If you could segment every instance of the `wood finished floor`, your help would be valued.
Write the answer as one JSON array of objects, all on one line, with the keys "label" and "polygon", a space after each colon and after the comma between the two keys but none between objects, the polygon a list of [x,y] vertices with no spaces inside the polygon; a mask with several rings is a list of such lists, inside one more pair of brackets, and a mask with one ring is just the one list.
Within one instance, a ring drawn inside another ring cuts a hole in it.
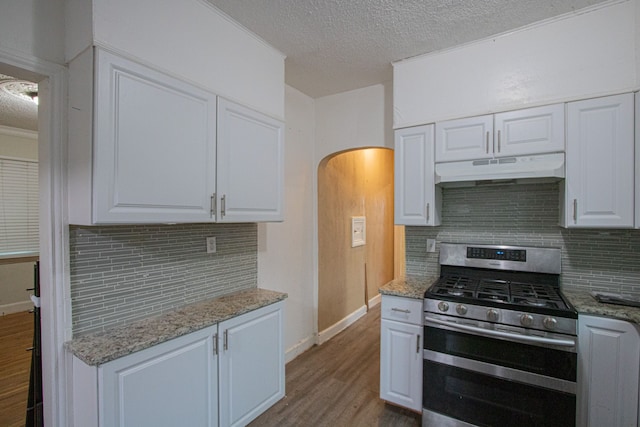
[{"label": "wood finished floor", "polygon": [[274,426],[330,426],[335,427],[350,426],[392,426],[396,427],[411,426],[420,426],[421,418],[419,414],[384,403],[379,397],[380,305],[377,305],[355,323],[325,344],[312,348],[286,365],[286,396],[251,423],[249,427]]},{"label": "wood finished floor", "polygon": [[24,427],[25,423],[28,389],[31,361],[31,352],[25,350],[33,345],[33,313],[21,312],[2,316],[0,316],[0,427]]}]

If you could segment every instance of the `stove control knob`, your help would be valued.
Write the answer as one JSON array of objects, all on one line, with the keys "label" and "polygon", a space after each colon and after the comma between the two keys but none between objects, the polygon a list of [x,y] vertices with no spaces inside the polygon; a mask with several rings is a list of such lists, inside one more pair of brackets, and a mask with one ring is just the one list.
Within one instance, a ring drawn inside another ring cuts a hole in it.
[{"label": "stove control knob", "polygon": [[551,330],[555,329],[557,325],[557,321],[555,318],[551,317],[547,317],[543,319],[543,324],[545,328]]},{"label": "stove control knob", "polygon": [[533,320],[534,322],[533,316],[532,316],[528,314],[522,314],[520,317],[520,324],[526,327],[531,327],[533,324]]},{"label": "stove control knob", "polygon": [[497,310],[493,309],[489,309],[487,312],[487,319],[492,322],[494,322],[498,321],[499,317],[499,314]]},{"label": "stove control knob", "polygon": [[449,310],[449,304],[443,301],[442,301],[438,303],[438,309],[443,312],[445,312]]},{"label": "stove control knob", "polygon": [[460,315],[464,315],[466,314],[468,310],[466,306],[462,304],[458,304],[456,307],[456,312]]}]

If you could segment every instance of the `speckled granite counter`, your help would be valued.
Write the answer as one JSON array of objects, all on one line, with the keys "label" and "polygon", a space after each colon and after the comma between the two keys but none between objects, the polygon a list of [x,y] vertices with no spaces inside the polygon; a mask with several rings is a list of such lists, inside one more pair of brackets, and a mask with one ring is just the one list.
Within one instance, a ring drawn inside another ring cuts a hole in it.
[{"label": "speckled granite counter", "polygon": [[415,277],[408,276],[403,278],[392,280],[379,288],[379,292],[384,295],[389,295],[420,299],[424,299],[424,293],[434,281],[438,278],[437,276]]},{"label": "speckled granite counter", "polygon": [[165,314],[138,321],[129,325],[119,327],[103,332],[82,336],[65,343],[65,347],[74,355],[90,366],[97,366],[146,348],[218,323],[223,321],[285,299],[288,294],[262,289],[252,289],[231,294],[186,306]]},{"label": "speckled granite counter", "polygon": [[640,308],[622,306],[620,305],[601,303],[597,301],[591,296],[589,292],[570,289],[568,290],[563,289],[562,292],[579,313],[601,315],[629,321],[640,324]]}]

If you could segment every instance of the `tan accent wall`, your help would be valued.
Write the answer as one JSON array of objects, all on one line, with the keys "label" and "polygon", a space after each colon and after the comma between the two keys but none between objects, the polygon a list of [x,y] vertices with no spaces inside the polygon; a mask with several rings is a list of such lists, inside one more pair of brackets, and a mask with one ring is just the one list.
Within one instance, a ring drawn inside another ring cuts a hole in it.
[{"label": "tan accent wall", "polygon": [[[319,166],[318,175],[318,330],[322,331],[335,324],[365,305],[372,298],[377,295],[379,286],[394,278],[393,176],[393,151],[388,149],[371,148],[346,152],[324,159]],[[351,248],[351,220],[352,216],[366,216],[366,245]]]}]

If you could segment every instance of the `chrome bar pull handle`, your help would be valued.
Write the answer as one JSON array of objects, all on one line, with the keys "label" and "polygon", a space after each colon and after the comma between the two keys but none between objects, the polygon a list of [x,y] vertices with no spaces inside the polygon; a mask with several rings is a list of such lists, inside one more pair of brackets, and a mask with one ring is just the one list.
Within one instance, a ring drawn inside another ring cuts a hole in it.
[{"label": "chrome bar pull handle", "polygon": [[574,224],[577,224],[577,199],[573,199],[573,216]]},{"label": "chrome bar pull handle", "polygon": [[226,195],[223,195],[221,198],[221,218],[225,218],[224,217],[226,214]]},{"label": "chrome bar pull handle", "polygon": [[418,353],[420,353],[420,335],[418,334],[417,336],[416,351]]},{"label": "chrome bar pull handle", "polygon": [[392,307],[391,310],[396,312],[400,312],[408,314],[411,312],[409,309],[402,309],[394,307]]},{"label": "chrome bar pull handle", "polygon": [[228,336],[228,330],[225,330],[223,336],[223,350],[226,351],[227,351],[229,347]]},{"label": "chrome bar pull handle", "polygon": [[217,197],[216,193],[213,193],[211,196],[211,208],[210,213],[211,217],[215,217],[217,208]]},{"label": "chrome bar pull handle", "polygon": [[487,131],[486,134],[486,154],[490,153],[489,152],[489,131]]},{"label": "chrome bar pull handle", "polygon": [[430,219],[430,205],[431,204],[427,203],[426,208],[426,219],[428,223]]},{"label": "chrome bar pull handle", "polygon": [[213,345],[213,355],[216,356],[218,355],[218,335],[217,333],[213,335],[213,342],[212,347]]},{"label": "chrome bar pull handle", "polygon": [[498,153],[502,152],[501,151],[501,130],[498,130]]}]

